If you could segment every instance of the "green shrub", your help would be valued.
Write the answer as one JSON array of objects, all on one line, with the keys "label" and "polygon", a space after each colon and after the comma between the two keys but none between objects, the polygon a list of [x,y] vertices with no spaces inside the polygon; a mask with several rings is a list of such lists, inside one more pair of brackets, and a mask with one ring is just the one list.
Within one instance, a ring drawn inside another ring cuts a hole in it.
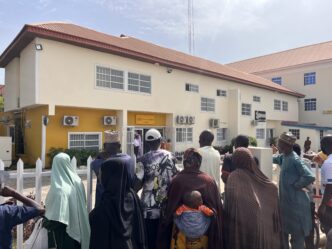
[{"label": "green shrub", "polygon": [[257,141],[255,137],[248,136],[250,137],[248,137],[249,139],[249,145],[255,147],[257,147]]},{"label": "green shrub", "polygon": [[50,161],[52,165],[53,159],[58,153],[63,152],[67,154],[73,159],[74,155],[77,160],[77,166],[84,165],[86,165],[88,157],[90,156],[95,157],[99,152],[99,150],[95,150],[79,149],[69,149],[57,148],[51,147],[47,156],[51,157],[50,158]]}]

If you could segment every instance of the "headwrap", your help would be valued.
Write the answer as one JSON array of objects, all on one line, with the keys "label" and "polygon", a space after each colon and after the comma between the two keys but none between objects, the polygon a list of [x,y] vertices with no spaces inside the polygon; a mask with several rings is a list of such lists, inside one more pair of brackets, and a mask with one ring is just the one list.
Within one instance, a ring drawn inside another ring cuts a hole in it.
[{"label": "headwrap", "polygon": [[45,201],[46,211],[45,215],[47,219],[60,222],[66,225],[66,233],[72,238],[81,244],[82,249],[89,249],[90,233],[90,228],[86,204],[86,199],[84,187],[80,178],[72,167],[70,161],[70,157],[64,153],[59,153],[54,157],[52,166],[51,179],[51,186]]},{"label": "headwrap", "polygon": [[183,165],[187,164],[193,167],[199,168],[201,164],[202,160],[202,156],[201,155],[198,151],[197,149],[193,148],[189,148],[184,152],[183,161]]},{"label": "headwrap", "polygon": [[[105,248],[107,244],[109,248],[146,249],[146,239],[144,223],[139,199],[136,193],[131,189],[131,185],[128,174],[128,170],[125,164],[125,161],[120,158],[115,157],[107,160],[101,165],[101,182],[104,188],[104,190],[100,204],[90,213],[90,221],[92,233],[91,248]],[[98,241],[93,237],[98,236]],[[134,244],[138,247],[133,247]]]},{"label": "headwrap", "polygon": [[232,160],[237,169],[231,173],[227,181],[225,192],[225,225],[225,236],[226,244],[225,248],[238,248],[255,249],[259,248],[280,249],[281,233],[281,226],[278,197],[278,192],[277,188],[260,170],[257,166],[250,151],[246,148],[237,148],[233,154]]}]

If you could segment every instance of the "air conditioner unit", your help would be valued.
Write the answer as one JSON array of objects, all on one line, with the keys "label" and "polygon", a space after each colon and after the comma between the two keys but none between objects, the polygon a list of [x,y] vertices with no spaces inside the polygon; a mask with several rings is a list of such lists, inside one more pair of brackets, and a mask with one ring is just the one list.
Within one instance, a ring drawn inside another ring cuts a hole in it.
[{"label": "air conditioner unit", "polygon": [[188,116],[187,119],[187,123],[190,124],[195,124],[195,117],[193,116]]},{"label": "air conditioner unit", "polygon": [[176,119],[177,124],[185,124],[186,122],[186,118],[187,117],[178,115]]},{"label": "air conditioner unit", "polygon": [[210,128],[219,128],[220,124],[220,120],[218,119],[211,119],[210,118],[209,123]]},{"label": "air conditioner unit", "polygon": [[256,120],[252,120],[251,124],[254,126],[257,126],[258,125],[258,121]]},{"label": "air conditioner unit", "polygon": [[64,116],[63,121],[63,125],[66,126],[78,126],[79,122],[79,117],[77,116]]},{"label": "air conditioner unit", "polygon": [[116,117],[114,116],[104,116],[103,119],[103,124],[106,125],[116,125]]}]

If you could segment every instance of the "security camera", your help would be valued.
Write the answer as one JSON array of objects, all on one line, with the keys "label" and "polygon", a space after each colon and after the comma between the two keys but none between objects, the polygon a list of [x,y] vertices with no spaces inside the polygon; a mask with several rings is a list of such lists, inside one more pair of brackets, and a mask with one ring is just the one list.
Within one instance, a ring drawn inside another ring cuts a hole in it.
[{"label": "security camera", "polygon": [[172,73],[173,68],[172,70],[172,68],[167,68],[167,73]]}]

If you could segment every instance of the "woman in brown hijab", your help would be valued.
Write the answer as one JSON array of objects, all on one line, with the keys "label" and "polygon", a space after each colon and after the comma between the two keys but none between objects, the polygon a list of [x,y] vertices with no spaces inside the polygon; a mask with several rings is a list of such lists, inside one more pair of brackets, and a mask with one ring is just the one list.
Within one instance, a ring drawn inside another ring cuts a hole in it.
[{"label": "woman in brown hijab", "polygon": [[175,248],[180,249],[184,248],[183,245],[176,244],[179,233],[174,225],[173,220],[176,209],[183,204],[182,200],[184,195],[194,190],[200,191],[204,204],[215,212],[208,230],[206,234],[207,242],[207,249],[223,249],[222,232],[222,205],[219,191],[215,182],[211,177],[199,170],[201,164],[202,158],[198,151],[193,148],[185,150],[183,163],[184,167],[184,170],[174,177],[168,191],[168,201],[164,216],[163,216],[158,234],[157,247],[159,249],[166,249]]},{"label": "woman in brown hijab", "polygon": [[278,200],[278,192],[277,188],[260,170],[257,166],[251,153],[247,148],[237,148],[233,154],[232,160],[237,169],[229,176],[225,190],[225,225],[225,248],[240,249],[281,249],[281,225]]}]

